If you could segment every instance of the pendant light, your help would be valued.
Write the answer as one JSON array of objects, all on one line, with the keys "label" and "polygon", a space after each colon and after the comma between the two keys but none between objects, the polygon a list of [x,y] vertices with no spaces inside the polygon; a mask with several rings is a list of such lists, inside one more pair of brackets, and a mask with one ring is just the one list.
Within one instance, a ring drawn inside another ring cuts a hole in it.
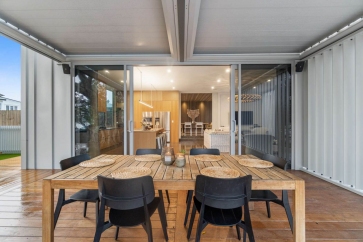
[{"label": "pendant light", "polygon": [[139,70],[141,74],[141,100],[140,98],[139,103],[146,106],[150,108],[153,108],[152,103],[152,91],[151,94],[151,105],[147,103],[143,102],[142,98],[143,98],[142,82],[142,72]]}]

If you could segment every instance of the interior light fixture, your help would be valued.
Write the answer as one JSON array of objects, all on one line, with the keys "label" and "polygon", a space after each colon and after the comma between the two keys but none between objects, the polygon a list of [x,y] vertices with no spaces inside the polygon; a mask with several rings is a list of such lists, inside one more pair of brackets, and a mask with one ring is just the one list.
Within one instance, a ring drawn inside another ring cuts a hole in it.
[{"label": "interior light fixture", "polygon": [[211,89],[214,89],[216,87],[212,86]]},{"label": "interior light fixture", "polygon": [[151,94],[151,104],[150,104],[143,102],[142,98],[143,98],[142,82],[142,73],[139,69],[141,76],[141,100],[140,98],[139,103],[146,106],[150,108],[153,108],[152,103],[152,91]]},{"label": "interior light fixture", "polygon": [[256,87],[257,86],[252,87],[255,89]]},{"label": "interior light fixture", "polygon": [[167,72],[170,73],[171,73],[171,69],[168,69]]},{"label": "interior light fixture", "polygon": [[272,80],[268,79],[267,82],[270,82]]},{"label": "interior light fixture", "polygon": [[175,82],[172,80],[170,80],[170,82]]},{"label": "interior light fixture", "polygon": [[104,71],[107,73],[109,73],[109,71],[107,70]]},{"label": "interior light fixture", "polygon": [[175,87],[172,87],[172,89],[175,89]]},{"label": "interior light fixture", "polygon": [[221,80],[219,79],[217,80],[218,84]]},{"label": "interior light fixture", "polygon": [[226,71],[226,73],[229,73],[230,72],[230,68],[227,68]]},{"label": "interior light fixture", "polygon": [[122,83],[125,81],[121,80],[121,84]]}]

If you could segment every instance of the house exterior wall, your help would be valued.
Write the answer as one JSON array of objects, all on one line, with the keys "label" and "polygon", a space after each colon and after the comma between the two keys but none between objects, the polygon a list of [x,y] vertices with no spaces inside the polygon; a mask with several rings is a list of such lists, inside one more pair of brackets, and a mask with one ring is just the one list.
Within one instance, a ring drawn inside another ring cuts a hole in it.
[{"label": "house exterior wall", "polygon": [[4,99],[6,100],[0,100],[0,110],[21,110],[21,102],[19,101],[14,100],[6,98]]}]

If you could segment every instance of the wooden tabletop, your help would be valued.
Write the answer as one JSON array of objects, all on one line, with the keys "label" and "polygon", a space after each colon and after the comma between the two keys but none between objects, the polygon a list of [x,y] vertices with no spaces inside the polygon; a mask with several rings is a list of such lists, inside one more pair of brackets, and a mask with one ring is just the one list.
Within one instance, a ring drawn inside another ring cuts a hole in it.
[{"label": "wooden tabletop", "polygon": [[113,165],[97,168],[88,168],[79,166],[75,166],[71,168],[53,175],[46,178],[52,180],[53,188],[97,188],[97,176],[101,175],[110,177],[112,172],[117,171],[119,168],[132,166],[147,167],[151,169],[151,176],[153,177],[154,183],[156,189],[180,190],[194,190],[196,176],[200,174],[200,170],[206,167],[216,166],[223,167],[228,167],[239,171],[241,176],[252,175],[253,182],[252,189],[274,189],[274,183],[279,182],[275,189],[286,189],[288,190],[295,189],[294,181],[301,179],[277,167],[267,168],[254,168],[242,166],[238,163],[238,159],[243,158],[257,158],[251,155],[231,156],[224,153],[221,160],[216,162],[196,161],[193,156],[186,155],[186,163],[185,167],[181,168],[174,166],[166,166],[160,161],[146,162],[135,161],[134,156],[110,155],[102,155],[95,158],[112,158],[116,161]]}]

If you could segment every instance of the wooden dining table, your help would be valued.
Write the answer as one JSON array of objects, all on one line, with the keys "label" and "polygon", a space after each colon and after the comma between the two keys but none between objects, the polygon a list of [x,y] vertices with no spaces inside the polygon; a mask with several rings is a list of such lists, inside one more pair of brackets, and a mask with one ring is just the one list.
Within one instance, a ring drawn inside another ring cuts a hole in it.
[{"label": "wooden dining table", "polygon": [[[194,156],[190,156],[186,155],[186,165],[180,168],[173,165],[169,166],[165,166],[161,161],[144,162],[135,160],[135,156],[111,155],[102,155],[93,159],[106,158],[115,159],[115,163],[109,166],[92,168],[82,167],[78,165],[63,171],[57,173],[43,179],[42,229],[42,238],[44,242],[54,241],[54,189],[98,189],[97,176],[100,175],[111,177],[111,173],[123,167],[136,166],[150,168],[156,190],[194,190],[196,177],[200,174],[201,169],[214,166],[227,167],[237,170],[241,176],[252,175],[252,190],[291,190],[293,193],[293,221],[294,231],[293,235],[294,241],[302,242],[305,241],[305,184],[304,180],[288,172],[276,167],[268,168],[255,168],[243,166],[239,164],[238,159],[245,158],[259,159],[251,155],[235,155],[221,154],[222,159],[219,161],[207,162],[209,161],[197,161]],[[186,229],[183,227],[175,229],[184,230]]]}]

